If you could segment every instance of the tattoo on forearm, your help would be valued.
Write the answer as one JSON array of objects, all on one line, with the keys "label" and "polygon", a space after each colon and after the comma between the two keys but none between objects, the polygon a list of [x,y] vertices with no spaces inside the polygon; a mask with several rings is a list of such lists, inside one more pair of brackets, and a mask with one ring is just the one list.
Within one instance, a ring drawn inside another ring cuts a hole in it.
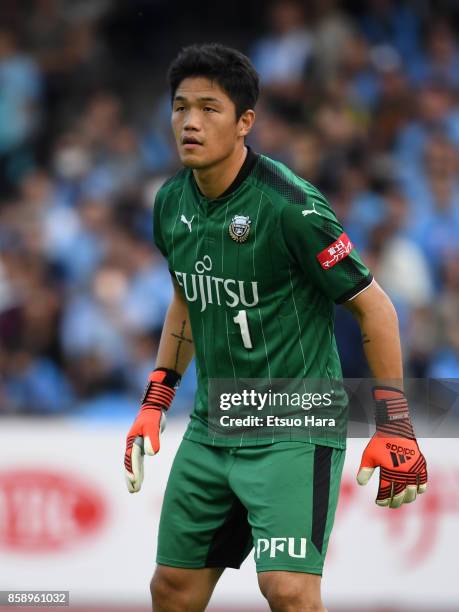
[{"label": "tattoo on forearm", "polygon": [[192,344],[193,342],[191,338],[187,338],[184,333],[186,324],[186,320],[183,320],[181,327],[180,334],[171,333],[172,336],[178,339],[174,369],[178,369],[180,351],[184,342],[188,342],[188,343]]},{"label": "tattoo on forearm", "polygon": [[365,344],[370,342],[370,339],[366,333],[363,333],[362,338],[362,344]]}]

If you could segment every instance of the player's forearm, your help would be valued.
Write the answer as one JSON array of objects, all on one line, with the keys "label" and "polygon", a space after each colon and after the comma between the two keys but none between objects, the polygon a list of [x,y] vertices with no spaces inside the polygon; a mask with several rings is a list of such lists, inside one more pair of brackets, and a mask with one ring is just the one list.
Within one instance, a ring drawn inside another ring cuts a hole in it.
[{"label": "player's forearm", "polygon": [[362,340],[366,357],[373,376],[379,382],[393,385],[402,380],[403,375],[401,351],[399,334],[398,319],[393,305],[388,302],[382,304],[374,311],[365,314],[361,320]]},{"label": "player's forearm", "polygon": [[194,354],[194,348],[188,310],[185,300],[181,299],[176,291],[167,312],[161,336],[156,363],[156,367],[170,368],[183,375],[191,360]]},{"label": "player's forearm", "polygon": [[348,302],[348,308],[355,316],[360,326],[365,354],[372,374],[379,384],[387,384],[398,387],[402,385],[403,370],[398,321],[397,315],[393,304],[380,287],[376,285],[356,298],[356,303]]}]

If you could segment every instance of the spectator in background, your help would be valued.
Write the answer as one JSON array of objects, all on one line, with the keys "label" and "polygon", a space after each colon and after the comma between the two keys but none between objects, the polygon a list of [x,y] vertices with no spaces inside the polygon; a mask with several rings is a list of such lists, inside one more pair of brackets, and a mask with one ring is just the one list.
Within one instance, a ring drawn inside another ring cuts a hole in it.
[{"label": "spectator in background", "polygon": [[65,283],[71,288],[87,290],[91,279],[97,268],[102,262],[111,237],[110,231],[111,213],[110,206],[106,199],[86,198],[79,202],[75,226],[70,230],[63,241],[60,233],[61,240],[50,246],[55,246],[55,250],[50,254],[59,268]]},{"label": "spectator in background", "polygon": [[456,90],[459,86],[459,51],[454,32],[449,22],[445,19],[439,19],[433,21],[428,33],[425,53],[419,55],[409,68],[408,72],[411,79],[414,84],[421,84],[427,81],[438,81],[447,83]]},{"label": "spectator in background", "polygon": [[41,73],[37,64],[32,56],[21,49],[16,34],[10,29],[0,24],[0,188],[2,192],[11,188],[18,179],[33,166],[32,138],[36,135],[40,116],[43,82]]},{"label": "spectator in background", "polygon": [[59,414],[71,410],[75,405],[75,398],[67,379],[53,361],[38,354],[36,355],[29,350],[15,352],[5,360],[4,369],[6,376],[5,386],[6,404],[2,409],[10,413],[18,413],[30,415]]},{"label": "spectator in background", "polygon": [[[434,132],[441,132],[446,133],[455,145],[459,147],[459,111],[448,82],[444,81],[425,82],[415,94],[415,114],[401,129],[395,143],[395,154],[400,165],[400,175],[406,181],[416,181],[416,177],[411,178],[411,174],[417,172],[422,161],[422,155],[425,149],[427,141]],[[418,195],[409,193],[409,197],[414,197]]]},{"label": "spectator in background", "polygon": [[0,360],[2,364],[6,363],[9,352],[15,350],[18,344],[18,340],[20,335],[21,321],[21,302],[15,276],[11,273],[11,255],[3,253],[0,259]]},{"label": "spectator in background", "polygon": [[107,369],[113,372],[126,366],[127,352],[124,313],[122,308],[127,292],[127,278],[124,270],[119,266],[106,262],[94,272],[90,293],[83,292],[77,293],[70,297],[63,314],[61,332],[64,353],[67,359],[77,359],[86,355],[96,355],[107,364]]},{"label": "spectator in background", "polygon": [[92,162],[91,151],[82,134],[82,133],[75,130],[64,132],[57,138],[53,145],[50,155],[50,163],[53,173],[55,186],[58,193],[58,197],[61,203],[69,207],[73,207],[77,205],[79,198],[83,196],[85,182],[91,171],[92,167]]},{"label": "spectator in background", "polygon": [[325,83],[321,102],[314,115],[314,125],[321,135],[323,143],[328,153],[335,155],[337,153],[346,154],[353,150],[357,144],[364,141],[368,124],[368,115],[357,99],[353,98],[349,78],[342,74],[331,79]]},{"label": "spectator in background", "polygon": [[311,59],[313,51],[313,36],[306,24],[305,11],[305,4],[296,0],[277,0],[269,8],[267,17],[271,33],[259,39],[255,44],[250,55],[260,76],[263,86],[286,96],[292,95],[296,96]]},{"label": "spectator in background", "polygon": [[332,195],[332,200],[337,211],[339,218],[345,222],[350,238],[363,253],[366,249],[368,244],[368,236],[372,228],[384,218],[383,200],[380,194],[372,188],[371,171],[369,167],[370,161],[365,156],[365,149],[356,148],[351,155],[338,158],[330,154],[322,168],[322,181]]},{"label": "spectator in background", "polygon": [[152,252],[150,241],[140,239],[137,234],[129,233],[126,237],[126,256],[124,262],[128,276],[129,286],[122,309],[125,317],[125,324],[131,333],[146,333],[161,327],[165,317],[167,309],[170,303],[172,290],[169,270],[158,264],[160,260],[156,253]]},{"label": "spectator in background", "polygon": [[30,50],[46,75],[67,70],[67,59],[65,50],[70,25],[62,13],[62,3],[57,0],[35,0],[25,25],[25,39]]},{"label": "spectator in background", "polygon": [[435,352],[429,371],[429,376],[432,378],[450,378],[457,379],[459,368],[459,329],[456,322],[456,325],[447,328],[447,339],[444,346]]},{"label": "spectator in background", "polygon": [[459,233],[459,184],[457,179],[458,157],[458,151],[452,142],[443,133],[435,133],[426,144],[423,163],[416,177],[416,183],[410,186],[410,191],[417,198],[411,200],[412,204],[410,228],[412,237],[417,241],[425,254],[433,275],[439,281],[442,262],[446,261],[449,257],[459,249],[458,239]]},{"label": "spectator in background", "polygon": [[91,2],[69,2],[65,0],[35,0],[31,12],[25,23],[25,38],[29,48],[36,58],[46,78],[47,90],[47,103],[56,111],[60,96],[65,92],[69,96],[77,94],[79,96],[105,81],[105,76],[110,68],[110,59],[97,29],[98,22],[108,8],[107,0],[91,0]]},{"label": "spectator in background", "polygon": [[[414,309],[429,305],[433,297],[433,288],[429,268],[424,254],[416,242],[409,238],[407,234],[407,228],[410,224],[408,203],[400,191],[393,186],[385,193],[383,205],[385,212],[384,221],[373,229],[370,241],[369,252],[375,258],[374,269],[378,281],[394,302],[406,315]],[[376,250],[376,254],[371,251]]]},{"label": "spectator in background", "polygon": [[52,271],[44,261],[23,252],[4,256],[2,261],[14,300],[16,315],[13,320],[9,319],[9,325],[15,326],[11,331],[10,341],[7,345],[13,350],[29,350],[36,355],[41,354],[55,360],[59,359],[59,348],[58,325],[61,307],[61,301]]},{"label": "spectator in background", "polygon": [[406,62],[413,61],[419,56],[422,10],[419,2],[414,8],[410,2],[401,2],[397,0],[366,0],[364,13],[360,20],[361,29],[369,43],[373,46],[382,45],[387,45],[396,49]]},{"label": "spectator in background", "polygon": [[313,56],[313,74],[315,79],[320,83],[324,77],[332,77],[336,75],[340,66],[344,49],[349,45],[351,40],[356,34],[356,29],[351,19],[340,9],[338,0],[319,0],[315,2],[314,21],[312,29],[314,39]]},{"label": "spectator in background", "polygon": [[320,180],[320,168],[322,161],[322,149],[320,137],[315,130],[302,127],[292,134],[290,149],[290,166],[295,173],[312,183],[318,184]]},{"label": "spectator in background", "polygon": [[346,41],[342,50],[340,61],[340,71],[348,85],[353,100],[362,107],[366,108],[370,110],[375,106],[379,96],[381,88],[380,77],[375,68],[372,58],[371,50],[366,40],[361,34],[357,33],[356,35]]},{"label": "spectator in background", "polygon": [[119,98],[111,92],[99,91],[90,97],[82,113],[73,118],[72,129],[62,133],[56,141],[52,151],[53,167],[58,183],[59,197],[70,206],[75,206],[80,198],[89,197],[98,199],[110,197],[116,193],[139,182],[143,176],[145,165],[140,154],[139,145],[135,131],[121,119],[125,108]]},{"label": "spectator in background", "polygon": [[64,352],[67,359],[85,362],[90,357],[104,366],[103,371],[109,377],[117,375],[129,366],[129,356],[131,348],[131,338],[135,344],[137,338],[151,333],[159,327],[164,318],[170,299],[171,290],[168,270],[157,265],[158,260],[151,250],[151,246],[117,225],[104,224],[108,245],[103,263],[94,269],[92,281],[92,290],[89,294],[83,286],[80,292],[71,294],[63,314],[61,333]]},{"label": "spectator in background", "polygon": [[251,137],[251,141],[257,150],[264,150],[266,154],[286,163],[290,163],[292,154],[291,147],[291,142],[297,126],[296,121],[301,122],[301,117],[298,117],[298,112],[302,112],[296,103],[287,103],[281,96],[271,93],[265,95],[260,102],[259,107],[261,108],[258,121]]},{"label": "spectator in background", "polygon": [[177,167],[178,163],[176,147],[171,135],[170,124],[170,98],[168,94],[164,93],[157,102],[152,114],[149,113],[149,118],[141,136],[141,150],[144,161],[148,171],[158,174],[164,173],[165,177],[171,175],[171,168]]},{"label": "spectator in background", "polygon": [[99,90],[89,98],[84,110],[77,122],[78,131],[81,131],[85,142],[94,152],[95,161],[99,157],[104,155],[109,141],[114,131],[121,126],[123,110],[124,111],[122,102],[120,98],[112,92],[108,91]]},{"label": "spectator in background", "polygon": [[380,93],[376,103],[370,129],[370,140],[373,151],[382,152],[392,151],[400,132],[411,119],[414,99],[407,77],[403,70],[401,58],[393,55],[393,60],[380,67]]},{"label": "spectator in background", "polygon": [[139,141],[136,133],[133,128],[126,124],[122,124],[112,129],[110,134],[105,141],[106,149],[99,151],[99,157],[93,171],[86,182],[85,189],[90,193],[96,195],[113,196],[136,188],[146,173],[146,165],[141,155]]},{"label": "spectator in background", "polygon": [[2,262],[14,301],[11,301],[7,310],[0,313],[0,329],[2,333],[3,357],[3,388],[6,395],[4,410],[31,413],[53,413],[68,410],[71,406],[73,395],[66,379],[59,367],[60,351],[60,343],[58,332],[61,302],[52,272],[43,260],[24,251],[26,244],[15,254],[3,255]]},{"label": "spectator in background", "polygon": [[456,254],[445,259],[443,267],[444,289],[437,304],[438,337],[436,342],[437,348],[433,357],[429,375],[434,378],[457,378],[459,370],[459,250]]},{"label": "spectator in background", "polygon": [[356,29],[351,19],[340,9],[338,0],[319,0],[315,3],[314,28],[313,26],[314,36],[314,76],[320,82],[325,75],[330,76],[335,75],[338,70],[340,64],[343,51],[356,34]]}]

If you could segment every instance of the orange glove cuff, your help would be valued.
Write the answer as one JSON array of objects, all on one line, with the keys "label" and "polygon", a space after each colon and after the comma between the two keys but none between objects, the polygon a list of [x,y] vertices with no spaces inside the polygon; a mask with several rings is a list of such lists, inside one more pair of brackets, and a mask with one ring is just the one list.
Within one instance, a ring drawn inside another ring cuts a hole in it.
[{"label": "orange glove cuff", "polygon": [[149,380],[142,401],[141,410],[152,408],[157,409],[168,410],[175,396],[176,390],[180,383],[182,377],[175,370],[164,368],[158,368],[150,373]]},{"label": "orange glove cuff", "polygon": [[414,439],[415,437],[410,417],[409,409],[407,400],[403,391],[395,388],[382,386],[373,387],[373,396],[375,403],[375,420],[378,433],[388,437],[398,437]]}]

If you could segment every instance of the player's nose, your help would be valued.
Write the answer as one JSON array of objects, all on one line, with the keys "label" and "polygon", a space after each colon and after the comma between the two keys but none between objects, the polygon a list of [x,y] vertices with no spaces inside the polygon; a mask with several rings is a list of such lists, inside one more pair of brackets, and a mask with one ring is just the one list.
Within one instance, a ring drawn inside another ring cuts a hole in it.
[{"label": "player's nose", "polygon": [[190,109],[185,115],[184,119],[183,128],[185,130],[195,130],[199,131],[201,128],[200,120],[198,110]]}]

